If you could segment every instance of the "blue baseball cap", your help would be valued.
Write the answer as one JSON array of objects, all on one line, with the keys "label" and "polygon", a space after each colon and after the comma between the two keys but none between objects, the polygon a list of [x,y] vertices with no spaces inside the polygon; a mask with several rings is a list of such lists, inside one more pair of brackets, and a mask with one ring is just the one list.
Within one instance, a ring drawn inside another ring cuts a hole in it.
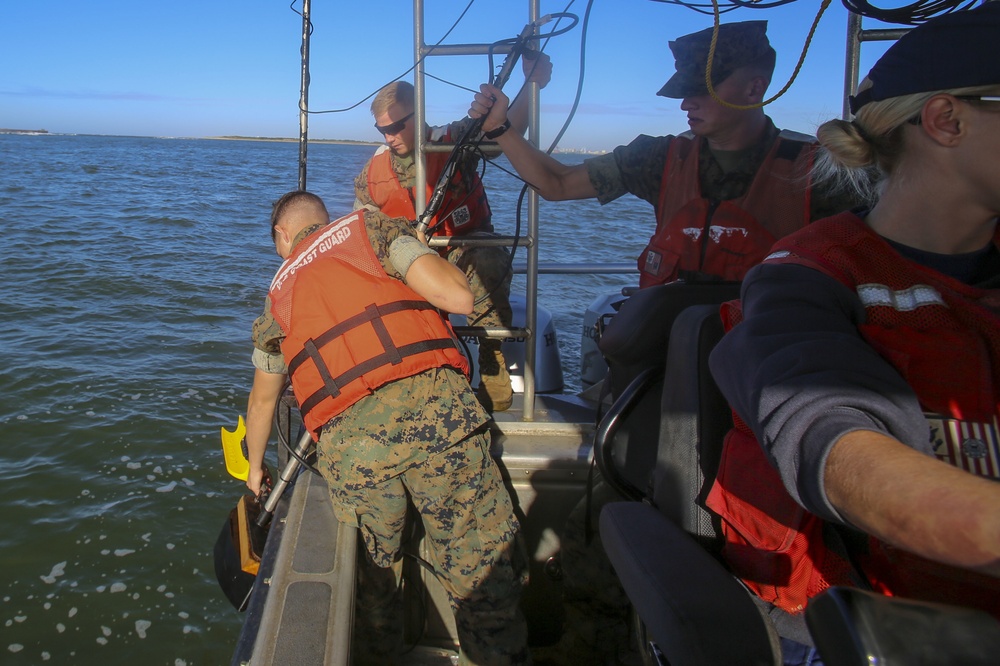
[{"label": "blue baseball cap", "polygon": [[867,103],[916,93],[1000,84],[1000,1],[994,0],[972,9],[953,12],[933,18],[907,33],[888,49],[866,76],[873,85],[849,98],[851,112],[855,113]]}]

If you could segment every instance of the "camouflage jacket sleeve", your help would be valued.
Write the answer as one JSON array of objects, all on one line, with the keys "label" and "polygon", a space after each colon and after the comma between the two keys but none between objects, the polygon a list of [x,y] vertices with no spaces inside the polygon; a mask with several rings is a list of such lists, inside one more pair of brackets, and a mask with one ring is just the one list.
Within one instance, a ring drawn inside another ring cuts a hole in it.
[{"label": "camouflage jacket sleeve", "polygon": [[406,236],[415,239],[415,234],[409,221],[404,218],[391,218],[380,212],[372,211],[365,211],[365,224],[369,239],[376,256],[389,276],[400,280],[404,279],[393,263],[391,255],[391,249],[394,241],[401,237]]},{"label": "camouflage jacket sleeve", "polygon": [[263,311],[252,324],[252,340],[255,348],[270,354],[280,353],[280,345],[285,335],[271,313],[271,303],[269,295],[265,300]]},{"label": "camouflage jacket sleeve", "polygon": [[629,193],[646,201],[655,206],[657,202],[671,136],[655,137],[641,135],[625,146],[619,146],[611,153],[586,160],[589,178],[596,190],[598,200],[602,205]]},{"label": "camouflage jacket sleeve", "polygon": [[374,203],[371,197],[368,186],[368,173],[371,163],[371,158],[365,164],[361,171],[355,179],[354,186],[357,203],[362,207],[373,209],[379,208]]}]

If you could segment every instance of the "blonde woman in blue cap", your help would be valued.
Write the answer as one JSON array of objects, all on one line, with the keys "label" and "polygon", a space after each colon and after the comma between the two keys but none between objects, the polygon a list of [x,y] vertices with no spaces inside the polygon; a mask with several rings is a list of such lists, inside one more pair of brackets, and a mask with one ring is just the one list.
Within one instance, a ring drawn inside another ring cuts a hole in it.
[{"label": "blonde woman in blue cap", "polygon": [[806,644],[809,638],[795,623],[809,599],[830,585],[864,585],[886,594],[980,608],[1000,617],[1000,406],[1000,141],[1000,1],[938,17],[911,31],[886,52],[852,98],[853,122],[833,120],[816,133],[825,150],[819,174],[864,191],[875,200],[871,209],[824,219],[778,242],[764,263],[747,274],[740,307],[724,308],[723,317],[732,328],[711,356],[712,373],[741,421],[727,438],[719,475],[707,504],[722,517],[728,564],[756,594],[772,605],[780,634]]}]

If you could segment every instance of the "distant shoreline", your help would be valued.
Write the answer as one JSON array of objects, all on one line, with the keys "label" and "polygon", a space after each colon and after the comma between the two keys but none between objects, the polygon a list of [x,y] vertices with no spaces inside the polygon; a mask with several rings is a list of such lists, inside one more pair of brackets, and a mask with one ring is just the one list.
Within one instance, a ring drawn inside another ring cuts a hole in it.
[{"label": "distant shoreline", "polygon": [[[201,138],[213,140],[239,140],[254,141],[277,142],[298,142],[299,138],[265,137],[233,136],[211,136]],[[318,143],[346,145],[379,146],[381,142],[340,139],[317,139],[309,138],[308,143]]]},{"label": "distant shoreline", "polygon": [[[293,143],[297,143],[299,138],[273,137],[259,137],[232,135],[224,136],[190,137],[132,137],[136,138],[187,139],[201,140],[246,141]],[[382,142],[344,139],[318,139],[310,138],[307,143],[317,144],[350,145],[376,147],[382,145]],[[62,133],[55,133],[44,130],[33,130],[0,128],[0,134],[60,136]],[[553,152],[561,154],[601,155],[609,151],[558,148]],[[93,136],[129,136],[127,135],[89,135]]]}]

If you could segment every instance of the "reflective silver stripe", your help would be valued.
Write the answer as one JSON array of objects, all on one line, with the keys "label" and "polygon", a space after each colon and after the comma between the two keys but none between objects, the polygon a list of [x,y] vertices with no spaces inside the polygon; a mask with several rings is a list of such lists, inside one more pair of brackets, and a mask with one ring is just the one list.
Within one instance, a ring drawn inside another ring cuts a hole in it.
[{"label": "reflective silver stripe", "polygon": [[885,285],[877,284],[865,284],[857,286],[857,293],[864,307],[882,306],[889,307],[902,312],[911,311],[923,306],[936,305],[947,307],[940,293],[933,287],[926,285],[915,285],[906,289],[896,291]]},{"label": "reflective silver stripe", "polygon": [[340,232],[344,227],[357,220],[360,215],[356,213],[334,221],[301,252],[297,252],[295,257],[287,259],[277,271],[271,283],[270,290],[280,289],[284,281],[304,265],[311,263],[319,253],[327,252],[335,246],[341,243],[349,234],[349,229],[344,232]]},{"label": "reflective silver stripe", "polygon": [[788,251],[777,251],[768,255],[764,260],[765,262],[772,259],[779,259],[787,257],[792,255],[792,253]]}]

